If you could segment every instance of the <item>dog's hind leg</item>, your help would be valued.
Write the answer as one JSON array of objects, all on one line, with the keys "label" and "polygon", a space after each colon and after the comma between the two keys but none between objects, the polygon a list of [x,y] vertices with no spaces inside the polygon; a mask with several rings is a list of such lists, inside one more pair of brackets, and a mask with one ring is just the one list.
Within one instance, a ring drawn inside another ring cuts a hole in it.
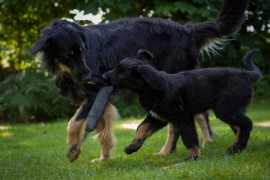
[{"label": "dog's hind leg", "polygon": [[226,112],[225,111],[221,113],[217,111],[213,108],[215,115],[220,119],[231,126],[231,127],[234,132],[235,136],[235,140],[234,144],[230,147],[228,149],[228,154],[232,154],[240,152],[246,148],[250,135],[250,133],[252,129],[252,123],[250,119],[242,113],[242,110],[235,112],[233,110]]},{"label": "dog's hind leg", "polygon": [[229,82],[226,87],[224,87],[225,90],[220,93],[216,98],[215,102],[212,104],[212,108],[217,118],[221,119],[224,122],[230,125],[234,132],[235,136],[235,141],[233,145],[228,148],[228,154],[232,154],[240,152],[246,148],[250,135],[252,128],[252,123],[250,119],[244,114],[246,107],[250,104],[252,96],[252,89],[250,85],[244,80],[240,77],[236,77],[230,80],[230,84]]},{"label": "dog's hind leg", "polygon": [[174,153],[176,149],[176,144],[179,138],[179,132],[175,130],[175,129],[171,123],[168,123],[167,127],[168,131],[167,139],[164,145],[161,150],[157,153],[154,154],[154,156],[162,156],[166,155],[170,153]]},{"label": "dog's hind leg", "polygon": [[[168,132],[167,139],[164,145],[160,151],[160,152],[153,154],[156,156],[162,156],[166,155],[170,153],[174,153],[176,150],[176,145],[179,137],[179,133],[177,130],[173,129],[173,126],[170,122],[167,127],[168,127]],[[195,115],[195,119],[196,121],[199,125],[201,129],[203,137],[203,147],[212,143],[212,138],[211,138],[214,133],[210,126],[210,124],[208,118],[208,113],[206,112],[204,113],[203,113]]]},{"label": "dog's hind leg", "polygon": [[240,152],[246,148],[250,135],[252,128],[252,122],[248,117],[243,114],[235,116],[236,119],[237,117],[240,121],[235,125],[231,125],[235,132],[235,142],[228,150],[228,154],[233,154],[239,152]]},{"label": "dog's hind leg", "polygon": [[203,137],[203,144],[202,146],[208,145],[212,143],[212,140],[211,135],[213,132],[210,126],[208,118],[208,113],[203,113],[195,115],[195,119],[196,121],[199,125],[201,129]]},{"label": "dog's hind leg", "polygon": [[100,157],[96,159],[94,159],[90,162],[96,162],[106,160],[110,158],[111,152],[112,149],[116,141],[116,139],[113,132],[113,122],[119,118],[119,115],[117,110],[113,105],[109,103],[106,108],[105,112],[101,120],[96,128],[96,136],[99,140],[101,145]]},{"label": "dog's hind leg", "polygon": [[240,127],[236,125],[230,125],[232,130],[233,130],[233,131],[235,135],[235,139],[234,144],[238,143],[239,139],[240,129]]},{"label": "dog's hind leg", "polygon": [[146,138],[147,138],[157,131],[158,130],[165,126],[166,126],[167,123],[156,119],[153,116],[149,115],[148,115],[144,121],[139,125],[137,129],[136,134],[131,144],[125,148],[125,151],[128,155],[139,150],[137,149],[140,149],[144,142]]}]

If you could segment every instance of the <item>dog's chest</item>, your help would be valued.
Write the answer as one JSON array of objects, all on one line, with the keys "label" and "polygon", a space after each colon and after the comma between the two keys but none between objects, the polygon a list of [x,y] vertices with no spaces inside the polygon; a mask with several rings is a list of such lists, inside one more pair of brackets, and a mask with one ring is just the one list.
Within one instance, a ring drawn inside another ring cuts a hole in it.
[{"label": "dog's chest", "polygon": [[141,104],[148,114],[157,120],[164,122],[168,122],[172,119],[171,117],[171,113],[170,109],[172,109],[168,106],[164,106],[164,104],[168,104],[161,98],[160,97],[159,102],[156,101],[154,102],[145,98],[140,98],[140,102]]}]

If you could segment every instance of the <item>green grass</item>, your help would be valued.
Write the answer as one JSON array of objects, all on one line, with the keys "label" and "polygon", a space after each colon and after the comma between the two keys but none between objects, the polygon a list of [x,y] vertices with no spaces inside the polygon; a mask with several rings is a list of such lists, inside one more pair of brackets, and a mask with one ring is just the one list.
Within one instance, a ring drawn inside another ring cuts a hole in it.
[{"label": "green grass", "polygon": [[[112,153],[112,160],[99,163],[91,163],[90,161],[99,156],[99,144],[97,140],[93,140],[89,135],[87,142],[83,146],[82,152],[78,160],[70,164],[65,156],[66,150],[65,143],[67,121],[46,124],[10,125],[4,130],[0,128],[0,179],[181,179],[270,179],[270,127],[266,127],[256,126],[257,123],[270,121],[270,101],[261,101],[259,102],[254,102],[248,111],[248,115],[253,119],[254,126],[248,146],[244,152],[230,156],[225,153],[227,149],[232,143],[234,138],[232,132],[228,126],[218,120],[211,113],[211,125],[218,135],[215,136],[213,144],[209,147],[202,149],[202,156],[200,160],[195,162],[189,162],[182,166],[172,167],[166,170],[160,169],[164,166],[172,165],[182,161],[186,156],[186,150],[181,141],[178,142],[177,151],[175,154],[164,157],[156,157],[151,155],[159,151],[166,139],[166,128],[160,131],[147,140],[144,145],[138,152],[131,155],[126,155],[123,150],[131,141],[135,132],[134,130],[121,129],[119,125],[125,121],[121,120],[115,123],[115,131],[118,142]],[[202,132],[198,131],[200,142],[202,142],[201,133]]]}]

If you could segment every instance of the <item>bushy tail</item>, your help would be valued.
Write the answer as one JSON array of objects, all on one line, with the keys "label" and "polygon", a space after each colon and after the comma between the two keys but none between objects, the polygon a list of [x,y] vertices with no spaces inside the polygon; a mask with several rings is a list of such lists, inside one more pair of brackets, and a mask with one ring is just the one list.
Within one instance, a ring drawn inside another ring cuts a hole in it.
[{"label": "bushy tail", "polygon": [[210,51],[212,50],[215,51],[215,46],[211,49],[211,45],[215,45],[215,43],[218,43],[225,36],[227,36],[239,30],[241,26],[245,19],[245,10],[247,9],[248,3],[249,0],[223,0],[223,4],[220,11],[218,19],[216,21],[206,22],[198,24],[195,25],[192,30],[194,34],[193,33],[194,40],[199,48],[202,50],[209,50],[209,46],[210,47]]},{"label": "bushy tail", "polygon": [[262,77],[263,77],[260,69],[254,64],[252,59],[255,53],[259,52],[260,50],[257,48],[253,49],[252,49],[247,52],[244,58],[245,69],[253,73],[250,74],[250,79],[253,83],[260,79],[262,79]]}]

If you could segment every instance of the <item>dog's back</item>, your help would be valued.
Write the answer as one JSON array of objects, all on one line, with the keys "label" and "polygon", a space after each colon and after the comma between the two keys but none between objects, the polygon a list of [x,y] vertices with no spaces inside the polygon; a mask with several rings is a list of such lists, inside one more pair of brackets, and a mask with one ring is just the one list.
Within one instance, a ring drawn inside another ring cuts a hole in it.
[{"label": "dog's back", "polygon": [[189,76],[194,79],[198,78],[199,79],[203,79],[203,78],[215,80],[221,82],[229,78],[230,77],[238,77],[236,76],[243,78],[247,80],[252,84],[256,82],[262,78],[263,77],[261,72],[259,68],[254,64],[252,59],[255,54],[255,53],[259,51],[259,49],[250,49],[246,54],[244,58],[244,62],[245,66],[244,70],[242,70],[234,68],[224,67],[204,68],[191,71],[180,72],[179,75]]}]

